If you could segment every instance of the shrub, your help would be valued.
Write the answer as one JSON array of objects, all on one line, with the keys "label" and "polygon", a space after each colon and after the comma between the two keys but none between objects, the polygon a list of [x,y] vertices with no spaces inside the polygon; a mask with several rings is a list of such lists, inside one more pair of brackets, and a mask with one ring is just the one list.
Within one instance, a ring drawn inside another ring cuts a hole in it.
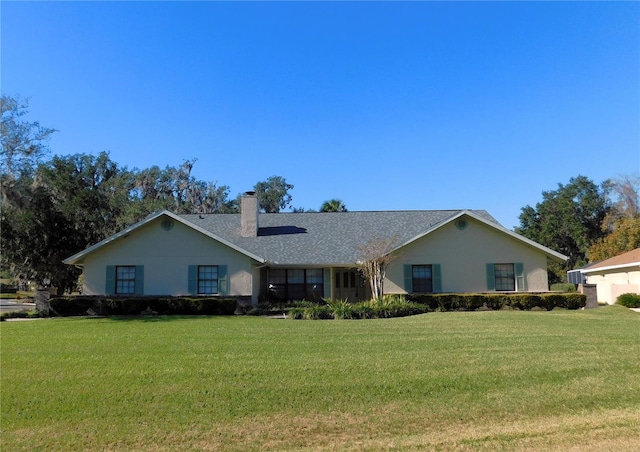
[{"label": "shrub", "polygon": [[484,296],[484,302],[486,305],[488,309],[497,310],[501,310],[504,306],[504,297],[501,295],[498,295],[488,294]]},{"label": "shrub", "polygon": [[95,302],[95,298],[83,297],[59,297],[50,299],[49,302],[54,314],[57,314],[61,316],[76,316],[87,315],[87,311],[92,308]]},{"label": "shrub", "polygon": [[303,308],[303,313],[302,318],[306,320],[312,320],[333,319],[333,313],[331,309],[328,305],[317,305],[307,308]]},{"label": "shrub", "polygon": [[625,293],[617,297],[616,303],[629,308],[640,308],[640,294],[629,293]]},{"label": "shrub", "polygon": [[0,283],[0,293],[15,294],[16,294],[18,290],[17,286],[3,283]]},{"label": "shrub", "polygon": [[37,311],[31,310],[22,310],[20,311],[15,311],[5,312],[0,315],[0,321],[5,321],[6,319],[23,318],[42,318],[46,317],[46,315]]},{"label": "shrub", "polygon": [[331,311],[334,319],[352,319],[354,314],[354,306],[346,300],[326,300],[327,306]]},{"label": "shrub", "polygon": [[568,294],[563,294],[565,301],[564,305],[559,306],[559,307],[572,310],[581,308],[586,306],[586,295],[579,293],[566,293]]},{"label": "shrub", "polygon": [[376,318],[376,313],[374,308],[365,302],[366,303],[359,303],[353,306],[352,314],[354,319],[371,319]]},{"label": "shrub", "polygon": [[556,307],[562,307],[566,306],[566,298],[564,294],[549,293],[551,294],[542,294],[540,297],[542,302],[541,307],[549,311],[554,309]]},{"label": "shrub", "polygon": [[72,296],[70,297],[59,297],[50,299],[50,305],[55,312],[62,316],[86,315],[90,309],[101,315],[139,315],[144,312],[148,311],[162,315],[233,315],[237,307],[237,299],[230,297],[226,298],[212,297],[115,297],[111,298]]},{"label": "shrub", "polygon": [[101,301],[102,308],[102,312],[107,315],[138,315],[148,307],[148,300],[144,300],[139,298],[108,298]]},{"label": "shrub", "polygon": [[478,294],[412,294],[406,295],[408,300],[427,307],[428,311],[454,311],[458,310],[471,311],[485,308],[494,310],[507,309],[530,310],[536,308],[551,310],[556,307],[568,309],[577,309],[586,305],[586,296],[576,292],[571,293],[544,293],[540,294],[530,293],[500,293]]},{"label": "shrub", "polygon": [[576,288],[575,284],[567,283],[555,283],[550,286],[550,290],[556,292],[576,292]]},{"label": "shrub", "polygon": [[289,311],[289,317],[293,319],[362,319],[398,317],[412,315],[427,312],[428,308],[424,305],[419,304],[407,301],[403,296],[394,295],[392,296],[386,296],[381,299],[352,304],[346,300],[327,300],[325,305],[316,305],[308,307],[302,307],[294,308]]}]

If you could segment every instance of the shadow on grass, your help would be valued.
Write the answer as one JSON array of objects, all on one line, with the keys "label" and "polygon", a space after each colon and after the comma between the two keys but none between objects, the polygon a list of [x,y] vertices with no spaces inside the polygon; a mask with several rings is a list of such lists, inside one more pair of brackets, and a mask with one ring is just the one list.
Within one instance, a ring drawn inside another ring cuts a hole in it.
[{"label": "shadow on grass", "polygon": [[182,320],[187,320],[211,318],[227,318],[236,317],[233,315],[115,315],[113,316],[93,317],[97,318],[121,321],[136,322],[142,322],[146,323],[153,322],[168,322]]}]

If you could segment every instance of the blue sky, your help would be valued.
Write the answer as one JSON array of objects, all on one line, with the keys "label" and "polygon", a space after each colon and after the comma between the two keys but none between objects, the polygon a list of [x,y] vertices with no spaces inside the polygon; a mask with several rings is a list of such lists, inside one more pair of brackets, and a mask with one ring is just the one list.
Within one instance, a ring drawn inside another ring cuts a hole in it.
[{"label": "blue sky", "polygon": [[606,179],[640,171],[640,2],[65,2],[1,2],[1,86],[3,94],[30,97],[30,118],[58,130],[50,142],[52,153],[63,155],[109,151],[112,160],[130,168],[177,166],[185,159],[198,159],[193,171],[195,178],[229,186],[231,198],[272,175],[281,175],[292,185],[293,206],[318,209],[324,199],[341,198],[350,210],[453,209],[487,209],[507,228],[517,227],[521,207],[541,201],[541,193],[582,174],[599,183]]}]

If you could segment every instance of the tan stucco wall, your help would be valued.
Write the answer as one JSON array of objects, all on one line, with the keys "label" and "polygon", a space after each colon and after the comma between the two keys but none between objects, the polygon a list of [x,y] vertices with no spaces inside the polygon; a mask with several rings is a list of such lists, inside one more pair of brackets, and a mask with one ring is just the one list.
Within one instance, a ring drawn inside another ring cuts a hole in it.
[{"label": "tan stucco wall", "polygon": [[486,263],[523,263],[526,280],[526,291],[549,291],[547,272],[547,256],[540,251],[502,233],[471,218],[467,218],[467,227],[460,231],[453,222],[448,224],[410,244],[402,250],[399,259],[389,267],[384,287],[385,293],[404,293],[404,264],[420,265],[433,264],[441,264],[442,292],[487,292],[486,271]]},{"label": "tan stucco wall", "polygon": [[252,295],[253,277],[252,259],[188,227],[177,221],[173,221],[174,227],[167,231],[160,226],[165,217],[161,217],[135,230],[128,235],[88,255],[84,261],[84,293],[90,295],[104,294],[106,289],[106,265],[144,265],[144,295],[188,295],[188,269],[190,265],[227,265],[229,295],[238,295],[247,296]]},{"label": "tan stucco wall", "polygon": [[596,274],[587,274],[587,282],[590,284],[596,284],[597,288],[598,302],[605,302],[608,304],[614,304],[618,296],[624,293],[640,293],[640,269],[627,271],[618,269],[620,270],[611,270]]}]

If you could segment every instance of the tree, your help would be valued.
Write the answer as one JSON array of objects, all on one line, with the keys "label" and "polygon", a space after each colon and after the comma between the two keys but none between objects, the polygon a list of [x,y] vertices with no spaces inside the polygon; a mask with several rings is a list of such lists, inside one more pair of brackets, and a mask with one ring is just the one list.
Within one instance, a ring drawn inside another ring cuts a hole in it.
[{"label": "tree", "polygon": [[57,287],[60,293],[73,286],[80,273],[78,269],[63,264],[62,260],[72,254],[68,250],[75,249],[73,244],[77,241],[76,231],[65,219],[62,213],[53,207],[49,194],[44,187],[37,187],[31,193],[29,205],[29,209],[18,209],[11,207],[2,210],[3,236],[3,264],[7,266],[14,277],[22,282],[35,281],[38,286],[43,287],[51,285]]},{"label": "tree", "polygon": [[528,238],[568,256],[568,260],[565,264],[555,265],[550,265],[549,279],[550,283],[560,282],[566,280],[566,271],[587,263],[587,252],[591,246],[605,235],[601,228],[602,223],[610,209],[606,198],[604,189],[599,187],[586,177],[580,176],[571,179],[567,185],[558,184],[558,190],[542,192],[543,200],[534,207],[525,206],[520,215],[520,227],[516,228],[516,232]]},{"label": "tree", "polygon": [[0,141],[2,145],[0,152],[0,175],[3,204],[12,203],[19,203],[22,194],[20,188],[16,184],[21,175],[31,174],[42,158],[49,152],[48,141],[56,129],[41,127],[38,121],[30,122],[24,120],[24,116],[28,114],[28,101],[20,98],[4,95],[0,96],[0,111],[1,115],[0,130]]},{"label": "tree", "polygon": [[157,165],[135,173],[132,196],[134,200],[146,206],[149,211],[164,209],[177,213],[233,213],[237,211],[236,201],[228,200],[229,187],[225,185],[218,186],[216,182],[205,182],[196,179],[190,174],[197,159],[192,160],[186,160],[178,167],[167,166],[163,171]]},{"label": "tree", "polygon": [[4,175],[6,173],[14,175],[33,168],[48,152],[47,142],[51,135],[56,129],[42,127],[37,121],[29,122],[22,119],[28,112],[28,100],[24,100],[18,97],[11,97],[3,94],[0,98],[0,111],[1,115],[0,132],[0,138],[2,145],[0,164],[0,169]]},{"label": "tree", "polygon": [[265,181],[258,182],[254,187],[260,207],[265,213],[277,213],[291,205],[292,197],[288,191],[294,188],[294,186],[285,182],[285,178],[278,176],[271,176]]},{"label": "tree", "polygon": [[589,260],[593,262],[607,259],[640,247],[640,173],[620,176],[614,179],[606,180],[603,184],[611,209],[603,221],[601,228],[606,235],[590,247],[588,253]]},{"label": "tree", "polygon": [[378,299],[382,297],[384,293],[383,283],[386,276],[386,271],[389,265],[398,258],[398,253],[393,250],[397,241],[396,237],[389,239],[378,238],[369,240],[358,247],[360,256],[357,264],[360,271],[363,276],[369,283],[373,299]]},{"label": "tree", "polygon": [[612,205],[611,213],[607,223],[602,227],[607,227],[618,219],[623,217],[630,218],[634,218],[640,215],[640,173],[624,175],[605,181],[603,185],[609,200]]},{"label": "tree", "polygon": [[[228,186],[197,180],[190,174],[196,160],[186,160],[178,167],[168,166],[163,170],[156,166],[140,171],[121,168],[103,152],[96,156],[80,154],[43,160],[49,151],[48,140],[54,129],[41,127],[39,123],[26,121],[28,102],[2,95],[0,102],[2,117],[0,132],[2,145],[0,165],[0,178],[2,193],[0,200],[0,220],[2,224],[2,251],[0,255],[0,264],[16,277],[43,285],[48,282],[62,291],[75,287],[79,273],[78,269],[63,264],[62,260],[160,209],[167,209],[179,213],[224,213],[238,211],[235,202],[228,199]],[[285,189],[293,187],[285,184]]]},{"label": "tree", "polygon": [[334,198],[323,203],[320,208],[320,212],[347,212],[346,206],[342,200]]},{"label": "tree", "polygon": [[614,224],[613,231],[589,248],[588,255],[590,261],[595,262],[613,257],[635,249],[640,247],[640,215],[634,217],[625,217],[620,219]]},{"label": "tree", "polygon": [[[75,287],[80,270],[63,264],[62,260],[116,232],[122,216],[128,205],[128,173],[121,171],[117,164],[110,160],[107,153],[102,153],[97,156],[79,154],[65,157],[56,156],[49,162],[40,164],[34,173],[25,202],[20,205],[12,205],[2,210],[3,236],[3,263],[7,263],[13,274],[45,286],[47,280],[61,292]],[[29,178],[24,174],[20,178]]]}]

